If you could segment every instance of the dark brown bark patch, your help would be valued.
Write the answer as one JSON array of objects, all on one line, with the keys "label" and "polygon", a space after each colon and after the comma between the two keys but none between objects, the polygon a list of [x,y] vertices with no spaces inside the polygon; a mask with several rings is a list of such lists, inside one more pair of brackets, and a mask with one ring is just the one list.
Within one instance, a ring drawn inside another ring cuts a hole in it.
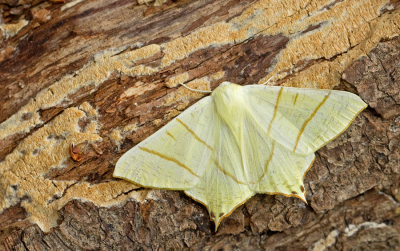
[{"label": "dark brown bark patch", "polygon": [[399,115],[400,113],[400,98],[399,94],[400,86],[400,57],[399,53],[400,45],[400,37],[394,38],[396,39],[381,43],[366,56],[363,57],[352,64],[343,74],[343,79],[355,86],[361,98],[365,100],[371,108],[372,108],[384,118],[389,119]]}]

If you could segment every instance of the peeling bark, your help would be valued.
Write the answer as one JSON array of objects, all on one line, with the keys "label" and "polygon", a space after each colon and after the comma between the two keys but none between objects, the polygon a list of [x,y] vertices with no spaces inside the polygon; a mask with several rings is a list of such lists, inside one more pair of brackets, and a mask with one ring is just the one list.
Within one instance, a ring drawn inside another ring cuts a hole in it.
[{"label": "peeling bark", "polygon": [[[398,204],[400,200],[400,37],[400,1],[278,1],[208,1],[139,1],[85,1],[68,8],[68,3],[27,1],[0,1],[1,17],[0,24],[0,95],[5,98],[0,100],[0,250],[220,250],[400,250],[400,221]],[[223,80],[245,85],[263,82],[269,74],[275,75],[276,85],[329,88],[351,91],[359,95],[369,105],[343,134],[318,151],[315,162],[305,178],[308,205],[295,198],[278,195],[257,194],[223,220],[216,234],[205,207],[186,196],[183,192],[145,189],[111,177],[115,164],[121,155],[153,133],[203,96],[185,91],[178,83],[185,83],[200,89],[208,87],[215,89]],[[20,20],[30,21],[25,26]],[[267,13],[268,20],[260,18]],[[228,31],[217,27],[229,27]]]}]

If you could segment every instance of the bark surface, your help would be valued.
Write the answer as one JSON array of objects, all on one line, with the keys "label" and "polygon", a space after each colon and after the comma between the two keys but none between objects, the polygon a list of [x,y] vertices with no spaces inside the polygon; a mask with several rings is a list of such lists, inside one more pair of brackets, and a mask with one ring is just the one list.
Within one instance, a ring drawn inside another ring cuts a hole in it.
[{"label": "bark surface", "polygon": [[[273,1],[237,0],[199,1],[107,1],[95,0],[62,2],[58,1],[0,0],[0,111],[0,250],[324,250],[400,250],[400,26],[400,1],[357,0]],[[308,205],[297,199],[279,195],[257,194],[220,223],[217,233],[205,207],[186,196],[183,192],[145,189],[112,177],[116,161],[121,155],[156,131],[201,98],[201,94],[190,92],[178,84],[185,83],[193,88],[213,90],[225,80],[243,85],[261,83],[273,75],[275,85],[340,89],[358,94],[369,105],[344,133],[318,151],[313,165],[305,177]]]}]

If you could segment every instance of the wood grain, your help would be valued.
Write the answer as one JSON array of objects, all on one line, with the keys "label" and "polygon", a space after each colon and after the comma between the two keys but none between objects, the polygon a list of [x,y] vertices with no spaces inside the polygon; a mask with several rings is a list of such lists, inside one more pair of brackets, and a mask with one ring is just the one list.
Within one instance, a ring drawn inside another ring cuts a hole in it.
[{"label": "wood grain", "polygon": [[[400,47],[400,2],[396,0],[276,1],[235,0],[201,1],[167,1],[157,7],[153,1],[145,4],[124,0],[89,0],[70,5],[72,1],[0,1],[0,97],[0,250],[28,250],[161,249],[170,250],[197,249],[214,250],[225,249],[256,250],[349,250],[353,249],[378,250],[396,250],[400,245],[400,227],[398,203],[400,199],[400,118],[399,81]],[[298,199],[275,195],[258,195],[248,201],[222,222],[216,234],[205,207],[178,191],[164,191],[145,189],[111,177],[118,157],[146,138],[203,96],[178,87],[179,80],[198,89],[216,88],[223,80],[245,85],[264,81],[274,75],[273,85],[328,88],[353,91],[370,105],[353,123],[344,134],[317,152],[317,159],[305,178],[308,206]],[[74,161],[68,151],[72,143],[80,148],[80,161]]]}]

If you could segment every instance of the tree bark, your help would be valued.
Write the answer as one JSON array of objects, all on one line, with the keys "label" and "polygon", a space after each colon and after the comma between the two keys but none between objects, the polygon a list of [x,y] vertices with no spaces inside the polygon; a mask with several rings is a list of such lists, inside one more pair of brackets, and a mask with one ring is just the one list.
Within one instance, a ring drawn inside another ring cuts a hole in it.
[{"label": "tree bark", "polygon": [[[12,1],[1,0],[0,38],[0,116],[0,250],[266,250],[400,250],[400,103],[400,1],[367,0],[305,1],[227,1],[111,1],[93,0],[68,2]],[[243,85],[262,83],[272,76],[274,85],[346,90],[358,94],[368,105],[345,132],[317,152],[314,164],[305,176],[307,205],[299,199],[280,195],[258,194],[239,207],[221,223],[216,233],[206,208],[181,192],[141,188],[129,182],[111,177],[116,162],[126,151],[149,136],[205,95],[187,90],[178,84],[184,83],[193,88],[214,90],[223,80]]]}]

